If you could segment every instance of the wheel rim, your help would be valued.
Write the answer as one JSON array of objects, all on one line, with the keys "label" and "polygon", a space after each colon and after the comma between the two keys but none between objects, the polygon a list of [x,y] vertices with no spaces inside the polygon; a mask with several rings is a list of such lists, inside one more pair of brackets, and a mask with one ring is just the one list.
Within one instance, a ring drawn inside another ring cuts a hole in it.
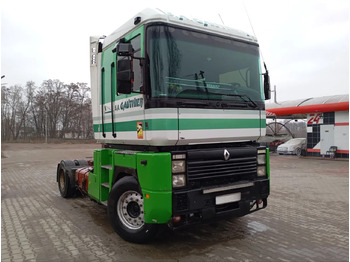
[{"label": "wheel rim", "polygon": [[135,230],[140,229],[144,224],[144,211],[143,200],[142,195],[135,191],[128,191],[123,193],[120,197],[118,201],[117,210],[118,216],[123,224],[125,226],[130,229]]},{"label": "wheel rim", "polygon": [[59,188],[61,192],[64,192],[65,188],[65,177],[64,172],[61,168],[59,175]]}]

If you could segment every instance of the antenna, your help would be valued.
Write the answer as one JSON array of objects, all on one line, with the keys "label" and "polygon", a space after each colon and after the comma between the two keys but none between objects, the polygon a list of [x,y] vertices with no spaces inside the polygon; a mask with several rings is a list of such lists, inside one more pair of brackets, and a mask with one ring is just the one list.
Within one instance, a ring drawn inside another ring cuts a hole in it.
[{"label": "antenna", "polygon": [[[252,23],[248,12],[246,7],[244,3],[244,0],[242,0],[242,3],[244,8],[250,24],[252,31],[254,35],[254,37],[258,38],[257,37],[257,35],[256,34]],[[260,51],[263,62],[265,61],[263,55],[261,48]]]},{"label": "antenna", "polygon": [[223,25],[225,25],[221,16],[219,12],[218,14]]},{"label": "antenna", "polygon": [[[267,99],[269,99],[271,98],[270,81],[269,73],[266,66],[265,60],[263,54],[262,49],[260,49],[260,53],[265,70],[265,73],[263,73],[264,77],[264,91],[268,89],[265,88],[265,83],[268,88],[269,94],[268,96],[267,94]],[[242,0],[242,3],[249,21],[251,27],[255,38],[257,38],[254,28],[252,23],[248,12],[246,7],[244,3],[244,0]],[[276,93],[276,85],[274,91],[275,99],[275,103],[278,104],[277,102]],[[266,95],[266,92],[265,93]]]}]

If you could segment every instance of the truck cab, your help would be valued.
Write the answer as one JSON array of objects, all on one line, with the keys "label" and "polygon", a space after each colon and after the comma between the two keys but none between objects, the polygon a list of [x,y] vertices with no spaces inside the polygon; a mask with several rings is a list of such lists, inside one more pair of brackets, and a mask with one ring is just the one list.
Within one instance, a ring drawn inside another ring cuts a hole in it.
[{"label": "truck cab", "polygon": [[[91,37],[91,81],[95,138],[103,143],[116,144],[158,146],[175,146],[212,143],[227,143],[243,141],[255,141],[266,132],[265,95],[260,64],[259,47],[255,37],[221,25],[171,15],[158,10],[146,9],[110,35],[104,39]],[[122,45],[125,51],[116,50]]]}]

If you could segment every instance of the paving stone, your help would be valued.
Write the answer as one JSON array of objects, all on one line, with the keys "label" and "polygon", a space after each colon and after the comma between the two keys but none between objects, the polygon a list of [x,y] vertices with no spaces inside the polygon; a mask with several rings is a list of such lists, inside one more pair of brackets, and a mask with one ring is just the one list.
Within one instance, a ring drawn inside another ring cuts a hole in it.
[{"label": "paving stone", "polygon": [[[2,261],[221,261],[349,261],[349,227],[348,223],[349,213],[349,163],[345,161],[336,161],[271,155],[271,192],[267,208],[244,217],[208,224],[195,226],[174,232],[164,228],[153,243],[146,245],[136,245],[124,241],[114,232],[108,221],[106,208],[91,201],[87,198],[64,199],[60,197],[55,179],[57,164],[61,159],[77,159],[92,156],[93,149],[97,145],[38,145],[34,147],[24,144],[8,145],[7,158],[2,159],[1,188],[2,201],[1,210],[1,253]],[[17,165],[20,158],[23,165]]]}]

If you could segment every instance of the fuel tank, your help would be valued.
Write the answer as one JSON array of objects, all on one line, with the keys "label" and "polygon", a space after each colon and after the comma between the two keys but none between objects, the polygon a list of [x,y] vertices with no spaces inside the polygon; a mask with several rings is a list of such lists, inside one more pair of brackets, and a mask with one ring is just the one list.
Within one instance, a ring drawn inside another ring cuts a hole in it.
[{"label": "fuel tank", "polygon": [[88,179],[89,173],[93,171],[93,167],[92,166],[88,166],[86,167],[80,168],[76,170],[75,174],[75,178],[76,184],[80,192],[81,192],[84,194],[88,194]]}]

